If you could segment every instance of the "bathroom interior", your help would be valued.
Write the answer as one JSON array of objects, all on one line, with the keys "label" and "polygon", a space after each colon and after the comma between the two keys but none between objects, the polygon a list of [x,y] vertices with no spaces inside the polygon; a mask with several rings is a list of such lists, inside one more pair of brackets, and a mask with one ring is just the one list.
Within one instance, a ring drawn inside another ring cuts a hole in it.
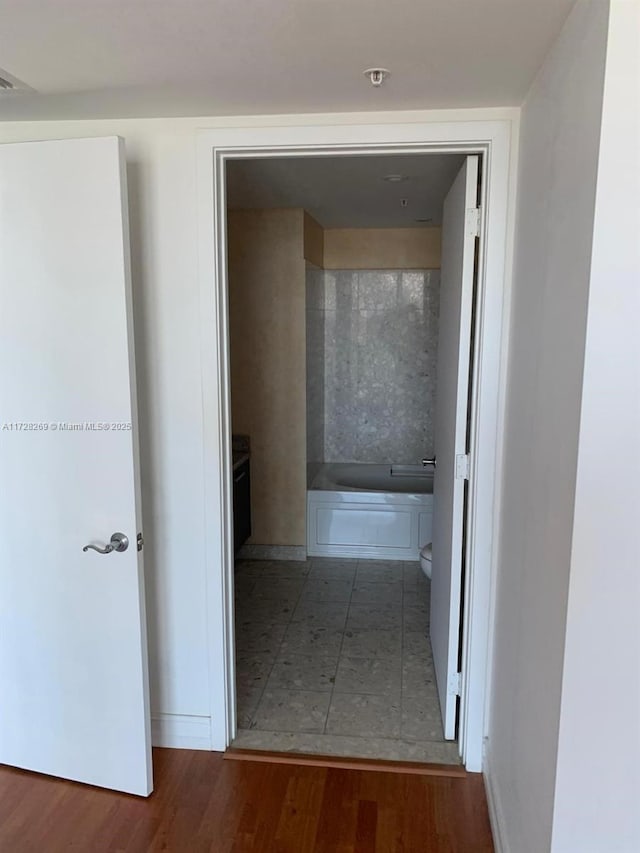
[{"label": "bathroom interior", "polygon": [[430,573],[433,509],[433,466],[422,462],[434,457],[442,212],[444,199],[465,158],[460,154],[421,154],[243,158],[227,162],[227,246],[234,493],[236,695],[237,729],[232,748],[409,762],[459,764],[457,744],[444,736],[429,635]]}]

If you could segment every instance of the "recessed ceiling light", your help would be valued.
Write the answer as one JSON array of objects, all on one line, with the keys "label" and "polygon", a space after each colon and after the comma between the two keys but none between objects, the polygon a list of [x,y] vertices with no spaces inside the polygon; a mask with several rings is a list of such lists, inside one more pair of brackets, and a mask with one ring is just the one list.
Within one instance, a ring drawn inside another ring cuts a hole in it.
[{"label": "recessed ceiling light", "polygon": [[408,176],[400,174],[391,174],[383,177],[383,180],[387,182],[397,183],[406,181],[408,180]]},{"label": "recessed ceiling light", "polygon": [[369,68],[362,73],[367,77],[368,77],[372,85],[377,88],[381,86],[384,80],[390,77],[391,75],[389,70],[384,68]]}]

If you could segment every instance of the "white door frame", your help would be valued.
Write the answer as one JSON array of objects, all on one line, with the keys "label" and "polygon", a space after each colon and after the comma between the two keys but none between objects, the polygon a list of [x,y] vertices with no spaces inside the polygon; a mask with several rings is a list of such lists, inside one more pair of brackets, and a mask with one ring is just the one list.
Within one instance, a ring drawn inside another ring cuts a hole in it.
[{"label": "white door frame", "polygon": [[274,124],[262,126],[202,129],[197,135],[198,222],[204,451],[205,570],[206,574],[211,712],[211,749],[225,750],[235,735],[233,556],[229,349],[224,166],[227,158],[431,152],[483,153],[482,230],[473,381],[471,471],[467,535],[468,556],[464,595],[465,601],[459,750],[467,770],[481,772],[492,621],[492,598],[498,497],[504,378],[502,364],[508,308],[515,161],[513,112],[503,118],[481,120],[482,111],[470,111],[465,120],[439,120],[401,124],[341,124],[335,116],[317,119],[317,124]]}]

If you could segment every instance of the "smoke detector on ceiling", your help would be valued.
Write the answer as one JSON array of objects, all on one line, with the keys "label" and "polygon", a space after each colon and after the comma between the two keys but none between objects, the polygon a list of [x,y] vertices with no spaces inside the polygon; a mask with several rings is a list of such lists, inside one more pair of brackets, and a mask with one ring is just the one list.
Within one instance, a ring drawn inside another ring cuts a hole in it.
[{"label": "smoke detector on ceiling", "polygon": [[371,83],[375,88],[379,88],[385,80],[391,76],[390,71],[384,68],[369,68],[362,73],[367,77],[368,77]]}]

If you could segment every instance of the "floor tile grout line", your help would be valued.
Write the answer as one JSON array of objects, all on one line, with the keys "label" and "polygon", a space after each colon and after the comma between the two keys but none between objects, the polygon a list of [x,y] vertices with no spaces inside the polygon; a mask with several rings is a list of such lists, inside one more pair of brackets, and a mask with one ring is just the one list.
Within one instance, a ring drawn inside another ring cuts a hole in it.
[{"label": "floor tile grout line", "polygon": [[[234,596],[234,652],[235,672],[234,688],[236,693],[236,700],[235,704],[236,708],[236,731],[240,728],[238,721],[239,708],[238,695],[238,670],[237,666],[238,646],[238,633],[237,629],[239,621],[237,617],[238,603]],[[260,697],[256,703],[254,709],[247,716],[249,729],[260,704],[269,676],[267,676],[263,687],[260,693]],[[262,576],[262,571],[254,579],[254,584],[252,590],[255,586],[258,579]],[[245,592],[244,598],[251,597],[251,592],[248,596]],[[234,564],[234,573],[235,571],[235,562]]]},{"label": "floor tile grout line", "polygon": [[353,594],[353,590],[355,586],[359,561],[357,561],[353,575],[351,585],[351,591],[344,622],[342,629],[342,633],[340,645],[338,652],[337,662],[332,684],[332,687],[327,708],[327,713],[323,730],[324,735],[328,734],[327,729],[328,721],[335,691],[335,685],[342,655],[342,651],[344,644],[344,640]]},{"label": "floor tile grout line", "polygon": [[405,604],[404,561],[402,567],[402,603],[401,607],[402,611],[401,628],[401,643],[400,666],[400,721],[399,725],[400,737],[403,737],[404,707],[404,668],[405,650],[404,646],[405,608]]},{"label": "floor tile grout line", "polygon": [[[309,569],[305,576],[305,581],[301,588],[299,593],[292,607],[290,616],[286,623],[286,627],[281,640],[275,653],[273,661],[265,679],[265,683],[261,691],[259,700],[256,704],[255,708],[251,715],[249,715],[249,722],[250,726],[258,712],[264,697],[265,692],[268,688],[268,684],[276,664],[280,655],[283,643],[289,628],[292,624],[293,615],[295,612],[303,596],[304,590],[310,577],[311,569],[314,567],[312,563]],[[261,571],[255,579],[256,580],[266,577]],[[336,663],[336,673],[334,673],[334,680],[336,675],[340,656],[340,651],[338,654],[338,659]],[[325,722],[324,729],[326,729],[326,724],[328,717],[329,708],[327,708],[327,714],[325,718]],[[261,599],[275,602],[279,599],[263,598]],[[281,623],[275,623],[271,619],[268,624],[283,624]],[[352,588],[355,581],[355,572],[352,582]],[[328,580],[332,580],[335,578],[328,578]],[[343,630],[343,640],[344,638],[344,628]],[[346,615],[345,617],[345,626],[346,624]],[[336,603],[334,602],[325,602],[328,603]],[[321,602],[313,602],[317,604]],[[237,682],[236,684],[236,691],[237,689]]]},{"label": "floor tile grout line", "polygon": [[[347,690],[343,689],[335,691],[333,687],[331,689],[323,690],[318,688],[298,687],[275,687],[271,688],[272,691],[311,693],[320,693],[324,695],[335,692],[339,695],[361,695],[376,696],[386,698],[401,691],[377,691],[360,689],[356,690]],[[364,658],[360,660],[371,660],[368,658]],[[422,698],[417,696],[412,698]]]},{"label": "floor tile grout line", "polygon": [[[305,692],[329,693],[329,702],[327,706],[327,711],[325,718],[322,734],[326,734],[327,722],[329,718],[329,711],[335,686],[335,679],[337,674],[340,661],[341,651],[344,640],[344,633],[347,621],[351,598],[351,594],[347,603],[347,612],[345,615],[344,625],[342,629],[342,636],[340,644],[340,649],[337,656],[331,689],[330,691],[302,691]],[[342,604],[345,602],[328,599],[317,600],[312,598],[311,599],[307,598],[306,601],[309,601],[314,604]],[[293,610],[294,613],[301,601],[304,593],[305,582],[300,593],[300,595]],[[333,576],[323,578],[330,586],[330,582],[341,578]],[[312,578],[311,573],[313,569],[313,561],[311,567],[307,576],[307,580],[316,580],[317,578]],[[352,589],[355,582],[355,572],[354,572],[351,584]],[[327,626],[326,631],[337,630]],[[287,628],[294,623],[290,619]],[[321,628],[324,626],[319,625],[315,625],[314,628]],[[273,666],[268,677],[270,678],[273,671]],[[287,689],[295,692],[295,688],[285,688]],[[313,654],[309,654],[308,657],[313,657]],[[276,656],[276,659],[279,655],[279,651]],[[282,647],[282,642],[280,645],[280,650]],[[282,641],[284,643],[284,636]],[[266,690],[266,684],[264,689]]]},{"label": "floor tile grout line", "polygon": [[[249,718],[249,725],[251,726],[257,714],[264,697],[272,673],[279,656],[281,648],[295,610],[302,594],[302,590],[306,584],[306,580],[291,610],[290,617],[286,623],[286,627],[281,640],[275,653],[273,661],[265,678],[265,682],[254,710]],[[237,671],[235,688],[237,693]],[[236,654],[237,652],[237,637],[236,639]],[[238,727],[236,720],[236,729]],[[277,599],[272,600],[277,602]]]}]

